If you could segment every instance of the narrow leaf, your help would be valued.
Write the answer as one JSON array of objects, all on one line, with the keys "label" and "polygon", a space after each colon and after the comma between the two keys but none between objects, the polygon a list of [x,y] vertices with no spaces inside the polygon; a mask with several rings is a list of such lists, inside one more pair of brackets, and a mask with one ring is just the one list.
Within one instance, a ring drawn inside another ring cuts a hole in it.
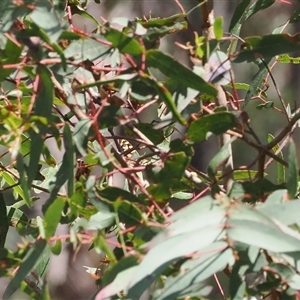
[{"label": "narrow leaf", "polygon": [[[52,82],[51,75],[50,71],[43,65],[39,65],[37,69],[37,75],[38,85],[36,98],[35,105],[35,114],[38,116],[45,117],[46,119],[50,119],[54,94],[54,87]],[[29,190],[34,179],[38,170],[40,156],[42,152],[44,141],[44,137],[47,132],[47,127],[42,124],[36,124],[39,130],[38,133],[32,131],[30,135],[32,141],[31,146],[30,160],[28,168],[28,177],[27,182]]]},{"label": "narrow leaf", "polygon": [[265,76],[268,71],[267,65],[269,64],[270,60],[271,59],[268,59],[264,61],[261,60],[258,65],[259,69],[257,73],[254,76],[251,81],[250,87],[247,92],[245,98],[245,100],[243,104],[244,107],[248,104],[252,97],[257,94],[258,91],[261,86],[262,82],[265,77]]},{"label": "narrow leaf", "polygon": [[261,10],[263,10],[269,7],[275,3],[277,1],[273,0],[259,0],[257,1],[251,5],[247,11],[246,18],[245,16],[246,21],[248,19],[256,13]]},{"label": "narrow leaf", "polygon": [[38,240],[34,245],[29,251],[27,255],[17,271],[5,290],[3,297],[4,300],[8,300],[13,293],[17,290],[22,282],[30,271],[36,266],[37,266],[40,260],[47,245],[46,241],[44,240]]},{"label": "narrow leaf", "polygon": [[160,98],[160,100],[164,102],[169,110],[170,110],[172,114],[174,119],[183,125],[186,125],[187,123],[179,112],[173,99],[171,94],[167,88],[161,83],[148,77],[143,77],[142,80],[146,83],[154,87],[156,91]]},{"label": "narrow leaf", "polygon": [[18,185],[16,184],[18,183],[16,179],[13,178],[11,174],[5,171],[4,171],[0,173],[2,176],[4,180],[9,186],[13,186],[13,190],[23,199],[25,198],[24,193],[21,187]]},{"label": "narrow leaf", "polygon": [[3,248],[6,240],[6,236],[8,231],[9,226],[9,222],[7,214],[6,203],[5,204],[3,193],[0,193],[0,249]]},{"label": "narrow leaf", "polygon": [[296,152],[296,147],[294,142],[291,138],[290,140],[289,147],[288,165],[289,165],[287,169],[287,188],[290,199],[294,199],[297,193],[298,187],[298,166]]},{"label": "narrow leaf", "polygon": [[[285,178],[285,166],[278,162],[277,163],[277,183],[279,184],[284,183],[286,179]],[[281,159],[284,159],[282,151],[281,150],[278,154],[277,152],[279,148],[279,144],[278,144],[272,148],[273,152],[278,155]],[[269,143],[274,140],[274,136],[270,134],[268,134],[268,143]]]},{"label": "narrow leaf", "polygon": [[[71,140],[70,139],[71,135],[69,126],[66,124],[64,128],[64,140],[65,152],[63,157],[61,166],[54,177],[49,184],[50,195],[46,202],[43,206],[43,212],[45,213],[54,200],[55,200],[60,189],[65,183],[65,182],[69,181],[68,188],[69,186],[70,191],[67,191],[71,194],[73,193],[74,183],[74,169],[75,165],[74,156],[75,150]],[[72,183],[69,182],[72,181]]]},{"label": "narrow leaf", "polygon": [[213,96],[216,96],[217,92],[215,88],[204,80],[204,79],[197,75],[187,68],[172,58],[172,57],[165,54],[160,51],[156,50],[149,50],[146,54],[146,61],[148,66],[158,69],[165,75],[170,78],[176,81],[185,86],[201,92],[206,93]]},{"label": "narrow leaf", "polygon": [[66,58],[70,58],[76,62],[78,63],[87,60],[93,61],[99,58],[104,56],[109,53],[110,49],[107,45],[104,45],[100,43],[93,39],[82,39],[78,40],[72,41],[70,45],[64,50],[64,54]]},{"label": "narrow leaf", "polygon": [[218,40],[222,39],[223,35],[223,17],[217,17],[214,22],[214,33],[217,40]]},{"label": "narrow leaf", "polygon": [[[10,39],[7,39],[4,51],[4,54],[1,55],[0,72],[0,79],[1,81],[12,73],[13,69],[3,69],[3,66],[7,64],[11,64],[18,63],[23,47],[19,46]],[[0,10],[2,12],[6,12],[6,9]],[[1,17],[1,21],[3,22],[3,20]]]},{"label": "narrow leaf", "polygon": [[228,229],[227,228],[228,237],[233,240],[254,246],[278,253],[283,252],[291,252],[298,251],[300,246],[300,234],[279,222],[268,217],[255,209],[241,203],[239,206],[233,207],[229,210]]},{"label": "narrow leaf", "polygon": [[46,239],[50,239],[55,233],[58,224],[61,218],[61,214],[63,210],[65,203],[65,199],[59,197],[55,199],[55,200],[48,208],[45,214],[44,221],[45,237]]},{"label": "narrow leaf", "polygon": [[173,25],[178,19],[181,19],[186,17],[186,14],[180,13],[169,17],[163,18],[150,18],[150,19],[145,21],[143,20],[136,21],[142,25],[146,28],[155,27],[160,27]]},{"label": "narrow leaf", "polygon": [[298,64],[300,64],[300,57],[292,57],[287,54],[282,54],[284,55],[281,55],[277,57],[277,61],[281,63]]},{"label": "narrow leaf", "polygon": [[270,216],[275,219],[288,226],[291,225],[296,224],[300,226],[299,212],[300,208],[300,200],[294,200],[292,201],[285,202],[279,203],[275,203],[271,202],[271,203],[266,202],[262,207],[259,207],[259,210],[265,214],[266,216]]},{"label": "narrow leaf", "polygon": [[61,24],[63,19],[62,16],[59,16],[59,10],[55,10],[52,6],[50,2],[50,1],[41,0],[37,0],[36,2],[35,0],[35,8],[31,14],[30,13],[30,17],[33,21],[37,25],[46,32],[51,41],[52,42],[56,42],[56,41],[59,37],[62,31],[62,24]]},{"label": "narrow leaf", "polygon": [[243,17],[249,4],[250,4],[251,0],[242,0],[238,5],[235,10],[229,27],[229,30],[232,34],[239,35]]},{"label": "narrow leaf", "polygon": [[230,153],[228,145],[232,143],[232,140],[231,140],[224,145],[222,147],[218,152],[213,158],[210,162],[208,168],[208,175],[212,178],[216,175],[217,171],[217,169],[221,164],[227,160],[230,155]]},{"label": "narrow leaf", "polygon": [[187,131],[186,135],[188,139],[194,142],[200,142],[204,140],[208,137],[208,133],[212,133],[217,135],[221,134],[234,127],[238,125],[238,121],[236,117],[232,113],[228,112],[220,112],[213,114],[204,116],[195,121],[193,121]]},{"label": "narrow leaf", "polygon": [[300,47],[300,33],[293,35],[284,33],[282,34],[274,34],[262,36],[258,36],[246,37],[245,41],[239,54],[235,57],[234,62],[243,62],[245,61],[250,62],[255,61],[259,58],[271,58],[277,55],[299,51]]},{"label": "narrow leaf", "polygon": [[83,157],[87,155],[86,148],[87,148],[88,136],[89,131],[92,125],[92,123],[93,121],[89,119],[82,119],[84,120],[80,120],[75,126],[74,131],[74,142],[78,151]]},{"label": "narrow leaf", "polygon": [[223,270],[232,258],[232,250],[228,249],[226,251],[227,244],[223,242],[216,242],[208,247],[204,250],[198,253],[200,258],[194,258],[186,261],[181,267],[181,272],[176,276],[170,276],[167,278],[163,289],[157,291],[155,299],[159,300],[166,299],[176,299],[186,297],[200,292],[201,283],[208,285],[204,281],[217,272]]},{"label": "narrow leaf", "polygon": [[168,265],[177,259],[182,257],[186,257],[197,251],[200,252],[215,241],[224,237],[221,224],[218,225],[208,226],[202,230],[180,235],[167,239],[149,251],[136,270],[136,272],[129,286],[130,290],[127,298],[135,299],[139,298],[146,288],[148,288],[157,277],[165,270]]},{"label": "narrow leaf", "polygon": [[107,40],[111,42],[114,47],[118,49],[121,53],[125,53],[133,55],[137,55],[142,54],[143,50],[144,50],[142,46],[137,40],[132,37],[131,37],[120,31],[113,28],[109,28],[104,34]]},{"label": "narrow leaf", "polygon": [[116,187],[108,186],[104,188],[106,189],[101,190],[97,190],[97,196],[101,197],[99,198],[105,201],[115,201],[118,199],[124,200],[128,200],[130,202],[141,202],[141,200],[131,193],[127,191]]},{"label": "narrow leaf", "polygon": [[117,274],[117,275],[113,282],[108,285],[101,290],[97,295],[95,299],[96,300],[102,300],[110,297],[117,294],[121,291],[127,290],[126,289],[132,279],[133,276],[136,271],[137,267],[138,266],[134,266],[132,267],[124,270]]},{"label": "narrow leaf", "polygon": [[23,195],[24,197],[23,199],[28,207],[29,207],[32,205],[32,201],[30,197],[29,191],[27,183],[27,175],[25,171],[25,167],[23,159],[23,156],[20,154],[18,154],[17,159],[17,168],[19,172],[20,178],[20,185],[23,191]]}]

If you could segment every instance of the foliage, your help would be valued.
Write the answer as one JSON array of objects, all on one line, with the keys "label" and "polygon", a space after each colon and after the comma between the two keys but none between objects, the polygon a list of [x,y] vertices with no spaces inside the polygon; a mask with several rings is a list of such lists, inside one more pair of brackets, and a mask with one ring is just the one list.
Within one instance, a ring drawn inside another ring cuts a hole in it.
[{"label": "foliage", "polygon": [[[246,20],[276,2],[259,0],[252,4],[247,0],[241,0],[231,20],[229,37],[224,35],[222,18],[218,17],[213,25],[215,39],[196,34],[194,40],[182,46],[195,64],[191,69],[160,49],[160,39],[190,29],[189,14],[183,11],[170,17],[128,20],[122,17],[100,23],[86,11],[87,1],[20,0],[0,3],[0,72],[1,88],[0,117],[1,168],[0,219],[0,276],[12,278],[2,298],[9,299],[19,288],[33,299],[51,299],[46,278],[50,256],[60,254],[63,241],[71,244],[76,252],[84,244],[106,255],[104,271],[95,266],[89,266],[87,271],[95,277],[99,289],[91,292],[90,297],[97,299],[138,299],[147,290],[151,299],[183,299],[222,298],[241,299],[245,296],[272,297],[276,299],[299,299],[300,281],[299,184],[296,146],[291,138],[300,117],[300,111],[291,112],[288,104],[284,102],[272,76],[270,62],[299,64],[299,58],[290,54],[300,50],[300,35],[283,32],[289,24],[299,21],[298,8],[282,27],[268,35],[240,38],[241,27]],[[253,99],[260,100],[259,109],[276,109],[287,122],[276,137],[270,134],[265,142],[261,141],[253,129],[245,108]],[[207,172],[203,173],[190,166],[194,144],[205,140],[212,135],[226,135],[231,137],[228,143],[222,146],[209,164]],[[237,166],[227,174],[223,166],[240,153],[231,153],[229,145],[242,140],[248,148],[257,150],[256,159],[246,167]],[[231,64],[240,65],[245,62],[257,65],[258,71],[250,84],[235,82]],[[94,21],[95,29],[90,33],[78,29],[70,22],[74,13]],[[15,252],[5,246],[9,227],[23,238]],[[283,107],[277,107],[267,96],[267,81],[271,77]],[[277,164],[277,182],[271,182],[268,166],[273,163]],[[228,108],[217,103],[219,89],[225,90]],[[55,235],[58,224],[69,224],[67,236]],[[40,201],[43,210],[32,219],[29,212]],[[185,207],[174,212],[171,205],[175,200]],[[173,138],[173,133],[178,131],[178,123],[184,128],[178,138]],[[201,10],[207,3],[201,1],[193,10]],[[54,147],[61,151],[61,159],[54,156]],[[289,154],[285,157],[282,150],[289,143]],[[242,102],[238,96],[245,91]]]}]

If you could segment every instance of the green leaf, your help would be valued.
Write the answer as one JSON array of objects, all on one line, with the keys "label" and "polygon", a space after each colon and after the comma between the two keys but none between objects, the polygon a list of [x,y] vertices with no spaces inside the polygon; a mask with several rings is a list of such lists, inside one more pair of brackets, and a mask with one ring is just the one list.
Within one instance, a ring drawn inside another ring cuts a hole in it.
[{"label": "green leaf", "polygon": [[229,145],[232,143],[232,140],[228,141],[230,142],[225,143],[215,156],[213,158],[210,162],[208,168],[208,175],[212,178],[214,178],[217,172],[217,168],[230,157]]},{"label": "green leaf", "polygon": [[[150,26],[147,30],[145,34],[142,35],[143,39],[146,49],[151,49],[158,48],[159,44],[161,38],[167,34],[174,33],[184,30],[188,28],[188,25],[186,21],[182,21],[184,22],[178,22],[174,24],[160,26],[156,27],[154,26]],[[145,31],[145,27],[147,28],[147,26],[142,27]]]},{"label": "green leaf", "polygon": [[147,28],[154,27],[160,27],[173,25],[178,19],[185,18],[186,16],[186,14],[180,13],[178,14],[176,14],[169,17],[163,18],[150,18],[150,19],[145,21],[140,20],[136,21],[143,25],[143,27]]},{"label": "green leaf", "polygon": [[127,296],[132,299],[138,299],[145,289],[150,286],[155,279],[163,272],[170,263],[181,257],[189,256],[196,251],[201,255],[201,250],[205,250],[205,248],[216,240],[221,235],[222,229],[212,225],[212,227],[208,226],[204,229],[170,238],[150,250],[139,265],[129,286],[130,290]]},{"label": "green leaf", "polygon": [[[98,120],[99,128],[101,129],[112,128],[118,125],[119,125],[119,123],[117,119],[117,117],[120,117],[124,115],[123,110],[119,107],[121,106],[117,105],[111,104],[111,105],[103,107],[103,108],[97,119]],[[113,119],[112,116],[115,116]]]},{"label": "green leaf", "polygon": [[133,202],[137,203],[141,202],[141,200],[133,194],[127,191],[116,187],[108,186],[101,190],[97,189],[97,196],[101,199],[105,201],[116,201],[117,199],[124,200],[128,200],[129,202]]},{"label": "green leaf", "polygon": [[[234,180],[238,181],[241,180],[253,179],[257,175],[257,171],[253,170],[236,170],[233,172],[233,176]],[[217,175],[218,176],[219,176],[218,172]]]},{"label": "green leaf", "polygon": [[290,138],[289,147],[288,165],[286,177],[287,175],[287,188],[290,199],[294,199],[297,193],[298,189],[298,166],[296,152],[296,147],[294,141]]},{"label": "green leaf", "polygon": [[32,201],[30,197],[29,191],[27,183],[27,175],[25,171],[25,165],[23,160],[23,156],[20,154],[18,154],[17,159],[17,168],[19,172],[20,178],[20,187],[22,188],[24,197],[23,199],[26,203],[29,208],[32,204]]},{"label": "green leaf", "polygon": [[65,153],[63,157],[63,165],[65,169],[64,171],[66,176],[68,180],[68,194],[70,198],[74,193],[75,191],[74,180],[75,175],[74,173],[75,153],[75,147],[72,133],[68,124],[66,123],[64,127],[63,134],[63,138],[65,150]]},{"label": "green leaf", "polygon": [[[251,0],[242,0],[237,6],[230,23],[229,30],[231,34],[238,37],[240,34],[242,23],[244,20],[248,19],[257,12],[266,8],[272,5],[276,1],[272,0],[259,0],[254,3],[248,8],[249,4],[250,4]],[[236,49],[237,43],[235,40],[230,48],[231,53],[234,53]]]},{"label": "green leaf", "polygon": [[35,8],[30,15],[30,17],[35,24],[45,31],[49,38],[50,38],[51,42],[56,42],[56,41],[59,37],[61,35],[62,29],[62,25],[61,23],[63,19],[63,17],[62,19],[63,13],[56,9],[54,9],[53,5],[51,5],[50,1],[41,0],[37,0],[34,4]]},{"label": "green leaf", "polygon": [[190,157],[191,159],[194,154],[194,150],[193,147],[189,144],[185,142],[178,138],[170,141],[169,146],[170,149],[172,153],[184,152],[186,156]]},{"label": "green leaf", "polygon": [[[277,163],[277,183],[280,184],[285,182],[286,181],[285,176],[285,166],[278,162]],[[284,159],[282,151],[281,151],[278,153],[277,153],[280,146],[278,144],[272,148],[273,152],[278,155],[281,159]],[[275,137],[273,135],[269,134],[268,135],[268,143],[269,143],[274,140]]]},{"label": "green leaf", "polygon": [[246,16],[246,20],[248,19],[256,13],[261,10],[263,10],[269,7],[275,3],[277,1],[273,0],[257,0],[256,2],[251,5],[247,11]]},{"label": "green leaf", "polygon": [[93,204],[98,211],[103,211],[101,212],[107,211],[108,213],[109,209],[109,205],[103,201],[99,201],[99,198],[96,192],[96,186],[95,188],[96,183],[95,178],[94,176],[89,176],[86,182],[86,189],[89,201]]},{"label": "green leaf", "polygon": [[30,13],[31,9],[26,5],[19,5],[9,0],[5,0],[0,2],[0,21],[1,19],[0,28],[0,32],[3,33],[9,31],[14,22],[17,18],[21,18]]},{"label": "green leaf", "polygon": [[269,59],[277,55],[298,51],[299,51],[300,47],[300,33],[293,35],[294,36],[284,33],[280,34],[274,34],[262,36],[258,36],[246,37],[244,42],[243,47],[233,61],[236,62],[243,62],[245,61],[250,62],[255,61],[259,58]]},{"label": "green leaf", "polygon": [[23,199],[25,198],[24,193],[22,189],[18,184],[17,186],[18,181],[12,177],[12,176],[9,172],[3,171],[0,174],[1,174],[5,182],[10,186],[14,186],[13,188],[14,192],[18,195]]},{"label": "green leaf", "polygon": [[151,85],[156,91],[160,98],[160,100],[164,102],[172,114],[174,119],[183,125],[186,125],[187,123],[177,109],[176,104],[173,99],[171,94],[167,88],[161,83],[157,81],[146,76],[143,76],[142,79],[145,83]]},{"label": "green leaf", "polygon": [[130,289],[127,298],[138,299],[145,289],[150,286],[153,281],[165,270],[168,265],[177,259],[183,257],[198,253],[201,255],[202,251],[205,251],[205,248],[223,236],[222,233],[223,229],[218,226],[219,220],[216,219],[214,224],[207,225],[205,229],[183,234],[170,238],[168,238],[150,250],[139,265],[129,286]]},{"label": "green leaf", "polygon": [[250,85],[245,83],[234,82],[234,84],[230,83],[227,85],[228,87],[233,88],[233,85],[235,89],[240,90],[244,90],[248,91],[250,87]]},{"label": "green leaf", "polygon": [[220,112],[212,114],[203,116],[197,120],[192,122],[186,133],[188,139],[194,142],[200,142],[206,139],[210,133],[216,134],[216,135],[224,133],[228,130],[233,128],[238,125],[238,121],[236,117],[232,113],[228,112]]},{"label": "green leaf", "polygon": [[229,30],[232,34],[239,35],[242,24],[242,19],[245,14],[247,8],[251,1],[252,0],[242,0],[237,6],[231,19],[231,24],[230,22]]},{"label": "green leaf", "polygon": [[157,145],[164,141],[164,133],[162,129],[155,129],[153,128],[153,124],[147,123],[138,123],[134,125],[137,129],[147,136],[148,139],[155,145]]},{"label": "green leaf", "polygon": [[[192,106],[196,106],[198,106],[196,112],[199,112],[201,105],[200,101],[196,103],[196,105],[193,105],[190,103],[199,95],[199,91],[183,86],[177,81],[175,81],[170,79],[166,82],[166,86],[172,95],[173,101],[176,105],[178,111],[182,114],[184,118],[188,119],[189,118],[191,114],[190,110]],[[163,122],[166,120],[172,120],[172,112],[170,112],[161,118]]]},{"label": "green leaf", "polygon": [[[35,113],[37,116],[44,117],[47,119],[51,118],[52,105],[54,96],[54,88],[51,76],[51,72],[43,65],[39,65],[37,69],[37,75],[39,76],[36,99],[35,104]],[[31,140],[31,148],[30,159],[28,169],[28,178],[27,180],[28,188],[29,190],[34,179],[38,170],[39,163],[39,159],[42,152],[44,141],[44,137],[47,132],[47,127],[42,124],[35,124],[38,128],[39,132],[37,133],[32,131],[30,134]]]},{"label": "green leaf", "polygon": [[55,176],[51,178],[51,183],[50,181],[49,186],[50,195],[49,197],[43,206],[43,212],[45,213],[49,207],[53,202],[55,200],[60,189],[68,180],[68,192],[71,196],[74,192],[74,178],[75,156],[75,148],[73,144],[71,132],[68,124],[65,124],[64,129],[64,140],[65,152],[63,156],[62,163],[60,167]]},{"label": "green leaf", "polygon": [[201,198],[201,201],[195,202],[183,208],[172,215],[170,219],[170,224],[165,230],[160,233],[155,237],[146,245],[146,249],[151,249],[156,246],[170,238],[197,231],[203,231],[207,227],[213,226],[222,222],[226,213],[225,207],[218,205],[214,199],[209,196]]},{"label": "green leaf", "polygon": [[6,202],[5,204],[3,193],[0,193],[0,249],[4,247],[9,226],[9,221],[7,213]]},{"label": "green leaf", "polygon": [[61,217],[62,212],[65,205],[65,199],[60,197],[57,197],[51,204],[48,208],[45,214],[44,221],[45,237],[43,238],[49,239],[54,235],[58,224],[59,224]]},{"label": "green leaf", "polygon": [[108,298],[122,291],[126,290],[126,289],[135,273],[137,268],[137,266],[132,266],[134,267],[127,268],[124,270],[118,273],[112,283],[109,284],[99,292],[95,298],[95,300],[100,300]]},{"label": "green leaf", "polygon": [[267,65],[269,64],[270,60],[271,59],[268,59],[264,61],[260,61],[258,64],[259,69],[257,73],[254,76],[251,81],[250,88],[247,92],[245,98],[245,100],[243,106],[245,107],[249,102],[254,95],[257,95],[257,93],[268,71]]},{"label": "green leaf", "polygon": [[238,265],[239,264],[235,264],[232,269],[230,277],[229,289],[230,291],[231,299],[243,299],[244,297],[245,292],[246,288],[246,282],[241,278],[241,274],[239,274],[240,269]]},{"label": "green leaf", "polygon": [[182,85],[207,94],[214,96],[216,96],[217,92],[215,88],[211,84],[207,83],[204,79],[197,75],[187,68],[175,60],[170,56],[167,55],[160,51],[156,50],[150,50],[146,52],[146,62],[148,67],[152,67],[160,70],[162,73],[176,82],[178,82]]},{"label": "green leaf", "polygon": [[86,229],[91,230],[101,230],[110,227],[113,223],[115,219],[115,213],[114,213],[107,211],[100,211],[95,214],[91,216],[87,224]]},{"label": "green leaf", "polygon": [[98,26],[100,26],[100,25],[99,21],[95,18],[89,13],[84,9],[78,5],[74,5],[73,2],[70,6],[72,15],[77,14],[84,18],[88,19],[92,21]]},{"label": "green leaf", "polygon": [[175,198],[181,200],[191,200],[193,198],[194,194],[190,192],[177,192],[173,194],[172,193],[172,198]]},{"label": "green leaf", "polygon": [[269,195],[265,201],[265,205],[271,205],[276,204],[274,205],[287,201],[288,199],[288,194],[286,189],[277,189]]},{"label": "green leaf", "polygon": [[[5,78],[9,76],[13,71],[12,69],[3,69],[3,66],[7,64],[12,64],[19,63],[21,53],[24,47],[16,45],[11,39],[7,39],[4,51],[1,54],[0,59],[0,79],[1,81]],[[3,19],[0,20],[3,22]]]},{"label": "green leaf", "polygon": [[8,285],[3,295],[3,299],[8,300],[13,293],[17,290],[22,282],[31,270],[33,270],[39,263],[43,257],[43,254],[46,248],[47,244],[45,240],[39,239],[34,245],[28,252],[22,263],[12,279]]},{"label": "green leaf", "polygon": [[298,251],[300,246],[300,235],[286,226],[278,222],[275,222],[260,212],[244,204],[241,204],[236,207],[232,207],[229,211],[228,227],[227,231],[228,237],[234,241],[236,241],[261,248],[278,253],[283,252],[289,252]]},{"label": "green leaf", "polygon": [[[50,260],[51,250],[50,252],[50,248],[47,244],[47,246],[42,253],[38,260],[38,264],[34,267],[34,271],[37,276],[43,280],[44,280],[47,274],[48,269]],[[38,286],[42,288],[40,283]]]},{"label": "green leaf", "polygon": [[217,17],[215,20],[213,25],[214,29],[215,38],[218,40],[221,40],[223,36],[223,17]]},{"label": "green leaf", "polygon": [[129,256],[121,258],[117,265],[113,266],[113,267],[109,272],[105,272],[102,280],[103,282],[103,286],[105,286],[111,283],[118,275],[120,273],[137,265],[138,262],[136,257],[132,256]]},{"label": "green leaf", "polygon": [[124,53],[134,55],[138,55],[142,54],[144,50],[141,44],[135,39],[131,37],[120,31],[113,28],[108,28],[104,34],[105,38],[112,43],[113,47],[117,48],[121,53]]},{"label": "green leaf", "polygon": [[28,223],[28,219],[24,212],[17,207],[19,207],[24,206],[19,203],[23,201],[20,201],[18,202],[12,206],[8,206],[7,209],[7,215],[10,226],[14,227],[15,228],[19,231],[23,229]]},{"label": "green leaf", "polygon": [[281,63],[299,64],[300,64],[300,57],[292,57],[287,54],[282,54],[284,55],[280,55],[277,57],[277,61]]},{"label": "green leaf", "polygon": [[255,202],[262,198],[267,194],[269,194],[279,189],[285,188],[285,184],[278,185],[274,184],[265,178],[264,178],[253,181],[246,181],[239,183],[242,187],[244,195],[245,194],[247,194],[247,202]]},{"label": "green leaf", "polygon": [[[238,37],[240,34],[243,19],[247,11],[247,7],[248,7],[251,1],[252,0],[242,0],[237,6],[235,10],[232,18],[230,23],[229,30],[232,35]],[[230,46],[230,52],[233,53],[236,51],[237,43],[237,41],[234,41],[232,44],[231,48]]]},{"label": "green leaf", "polygon": [[[187,157],[185,153],[181,152],[177,152],[168,156],[164,163],[164,167],[160,169],[152,168],[151,167],[147,169],[147,173],[149,177],[149,179],[155,183],[147,188],[148,190],[156,199],[158,201],[164,200],[171,196],[172,190],[181,179],[184,174],[185,170],[188,165],[190,161],[190,157]],[[169,175],[172,174],[172,176]]]},{"label": "green leaf", "polygon": [[260,110],[265,109],[270,109],[274,108],[274,102],[272,101],[267,101],[264,103],[260,104],[255,107]]},{"label": "green leaf", "polygon": [[118,207],[116,209],[118,213],[120,221],[123,223],[125,223],[127,227],[140,225],[144,219],[141,211],[137,206],[130,202],[125,200],[126,201],[122,200],[120,204],[116,205],[114,205]]},{"label": "green leaf", "polygon": [[109,54],[111,48],[106,45],[102,44],[96,40],[87,38],[85,39],[81,38],[83,39],[72,41],[71,43],[64,51],[64,53],[65,57],[71,59],[76,63],[80,63],[83,61],[88,60],[93,61],[101,57],[105,57],[105,55]]},{"label": "green leaf", "polygon": [[134,83],[138,75],[138,73],[127,73],[129,74],[124,74],[120,75],[105,79],[101,79],[101,80],[90,83],[85,84],[81,84],[75,87],[79,90],[84,89],[91,87],[97,86],[103,86],[111,84],[109,83],[119,84],[121,85],[125,83]]},{"label": "green leaf", "polygon": [[79,152],[83,157],[87,155],[86,148],[87,150],[88,135],[91,127],[93,123],[93,121],[87,118],[87,119],[80,120],[75,126],[74,131],[74,135],[73,139],[77,149]]},{"label": "green leaf", "polygon": [[50,249],[53,254],[55,255],[59,255],[61,253],[62,249],[62,241],[59,239],[55,241],[54,245],[52,244]]},{"label": "green leaf", "polygon": [[224,250],[228,245],[224,242],[216,242],[204,249],[203,253],[199,252],[199,258],[195,258],[188,260],[180,266],[181,272],[176,276],[169,276],[166,281],[162,290],[158,289],[154,295],[156,300],[169,299],[176,299],[190,296],[194,294],[201,295],[201,286],[209,284],[205,280],[219,271],[223,270],[233,257],[231,249]]},{"label": "green leaf", "polygon": [[286,202],[278,203],[273,203],[273,201],[268,200],[272,195],[272,193],[263,205],[259,207],[259,211],[263,212],[266,216],[270,216],[283,224],[287,225],[287,226],[295,224],[300,225],[300,221],[298,212],[300,208],[300,200],[295,200]]}]

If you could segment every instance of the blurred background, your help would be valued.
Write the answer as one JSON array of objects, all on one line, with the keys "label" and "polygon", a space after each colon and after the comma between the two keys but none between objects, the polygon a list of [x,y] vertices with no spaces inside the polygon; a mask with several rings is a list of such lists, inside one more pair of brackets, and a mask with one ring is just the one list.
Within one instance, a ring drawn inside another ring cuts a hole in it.
[{"label": "blurred background", "polygon": [[[53,256],[50,265],[50,271],[47,277],[53,299],[58,300],[72,299],[77,300],[89,299],[96,290],[94,279],[88,274],[83,266],[96,267],[100,264],[101,257],[92,250],[87,252],[89,246],[84,246],[75,254],[71,246],[65,246],[60,256]],[[129,19],[147,17],[167,17],[180,12],[174,0],[102,0],[100,4],[96,4],[93,0],[89,0],[88,12],[98,19],[110,20],[115,17],[125,17]],[[293,12],[300,5],[291,0],[292,4],[277,2],[270,8],[256,14],[245,23],[242,30],[242,36],[271,34],[273,30],[286,22]],[[274,135],[287,123],[284,115],[271,109],[258,110],[256,106],[261,103],[255,100],[250,102],[246,108],[249,115],[252,127],[262,141],[266,144],[268,132]],[[299,97],[300,86],[299,81],[299,65],[277,64],[272,71],[274,77],[285,102],[290,104],[291,108],[296,108],[300,106]],[[173,43],[176,41],[184,45],[189,41],[193,44],[194,36],[189,30],[175,35],[166,36],[161,42],[160,48],[188,66],[192,66],[187,53]],[[193,165],[200,170],[205,170],[209,161],[217,151],[217,138],[210,138],[209,140],[195,146],[195,156],[193,160]],[[239,1],[233,0],[215,0],[215,16],[224,16],[224,32],[228,31],[231,18]],[[256,157],[256,151],[250,151],[242,142],[236,141],[233,146],[235,166],[246,165]],[[233,64],[234,73],[236,82],[243,82],[250,83],[252,78],[259,68],[254,64]],[[94,23],[79,16],[74,16],[74,25],[88,32],[92,31],[95,27]],[[199,7],[189,15],[189,20],[195,31],[201,33],[201,20]],[[274,101],[276,106],[282,108],[272,82],[269,81],[270,87],[267,92],[269,101]],[[187,12],[198,4],[198,0],[183,0],[179,1]],[[287,27],[286,32],[293,34],[300,31],[299,24],[294,24]],[[0,278],[0,299],[9,280]],[[275,180],[276,168],[271,166],[268,171],[270,180]],[[11,236],[8,247],[13,251],[17,242],[15,238]],[[12,299],[29,299],[26,295],[20,293],[14,295]],[[61,226],[56,233],[61,235],[67,232],[66,227]],[[297,129],[294,135],[297,145],[299,145],[299,132]],[[243,98],[243,93],[240,93],[240,98]]]}]

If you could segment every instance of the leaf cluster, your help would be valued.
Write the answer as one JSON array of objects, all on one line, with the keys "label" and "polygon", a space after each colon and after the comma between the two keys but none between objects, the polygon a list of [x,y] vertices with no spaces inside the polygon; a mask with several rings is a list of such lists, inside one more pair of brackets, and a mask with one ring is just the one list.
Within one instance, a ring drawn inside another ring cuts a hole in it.
[{"label": "leaf cluster", "polygon": [[[0,142],[1,146],[0,183],[0,275],[11,278],[2,299],[8,299],[19,289],[34,299],[51,299],[46,278],[50,256],[60,254],[65,242],[72,245],[75,252],[84,244],[90,244],[90,249],[106,256],[100,266],[88,266],[87,270],[95,279],[99,288],[88,295],[94,299],[139,299],[146,290],[150,299],[216,299],[215,287],[223,298],[241,299],[245,296],[259,295],[263,297],[271,295],[277,299],[298,299],[300,286],[299,185],[296,145],[291,138],[300,117],[299,111],[293,112],[282,97],[272,75],[271,64],[299,64],[299,58],[289,56],[300,49],[299,34],[291,35],[283,31],[288,25],[299,21],[298,9],[287,21],[285,27],[279,27],[269,35],[240,38],[243,23],[258,12],[272,6],[275,1],[259,0],[252,4],[250,0],[242,0],[237,6],[231,21],[229,37],[224,35],[222,16],[213,23],[214,40],[195,33],[194,40],[180,46],[190,55],[193,67],[186,66],[160,49],[160,41],[166,36],[193,29],[189,22],[190,11],[164,18],[134,19],[119,18],[100,22],[87,12],[87,1],[20,0],[0,3]],[[276,136],[269,134],[265,142],[260,140],[248,117],[246,105],[253,100],[259,100],[258,110],[272,109],[287,123]],[[208,165],[206,173],[191,167],[195,143],[224,134],[230,135],[230,141],[218,150]],[[240,154],[231,152],[229,146],[239,140],[258,153],[248,166],[238,166],[226,175],[222,166]],[[250,83],[236,82],[231,65],[254,64],[259,69]],[[95,29],[91,32],[85,32],[73,26],[71,17],[76,14],[94,21]],[[9,227],[23,239],[15,252],[9,248],[7,236]],[[270,77],[277,91],[281,107],[268,99],[267,90]],[[220,106],[216,100],[221,90],[225,92],[228,107]],[[60,237],[56,232],[58,224],[68,224],[68,234]],[[37,217],[31,218],[28,213],[38,203],[44,203]],[[276,163],[276,182],[270,181],[269,166]],[[192,9],[200,11],[207,4],[203,2]],[[230,185],[225,186],[222,180],[230,175]],[[288,143],[289,151],[285,158],[282,150]],[[181,210],[172,206],[179,201]],[[57,148],[61,156],[54,155]]]}]

